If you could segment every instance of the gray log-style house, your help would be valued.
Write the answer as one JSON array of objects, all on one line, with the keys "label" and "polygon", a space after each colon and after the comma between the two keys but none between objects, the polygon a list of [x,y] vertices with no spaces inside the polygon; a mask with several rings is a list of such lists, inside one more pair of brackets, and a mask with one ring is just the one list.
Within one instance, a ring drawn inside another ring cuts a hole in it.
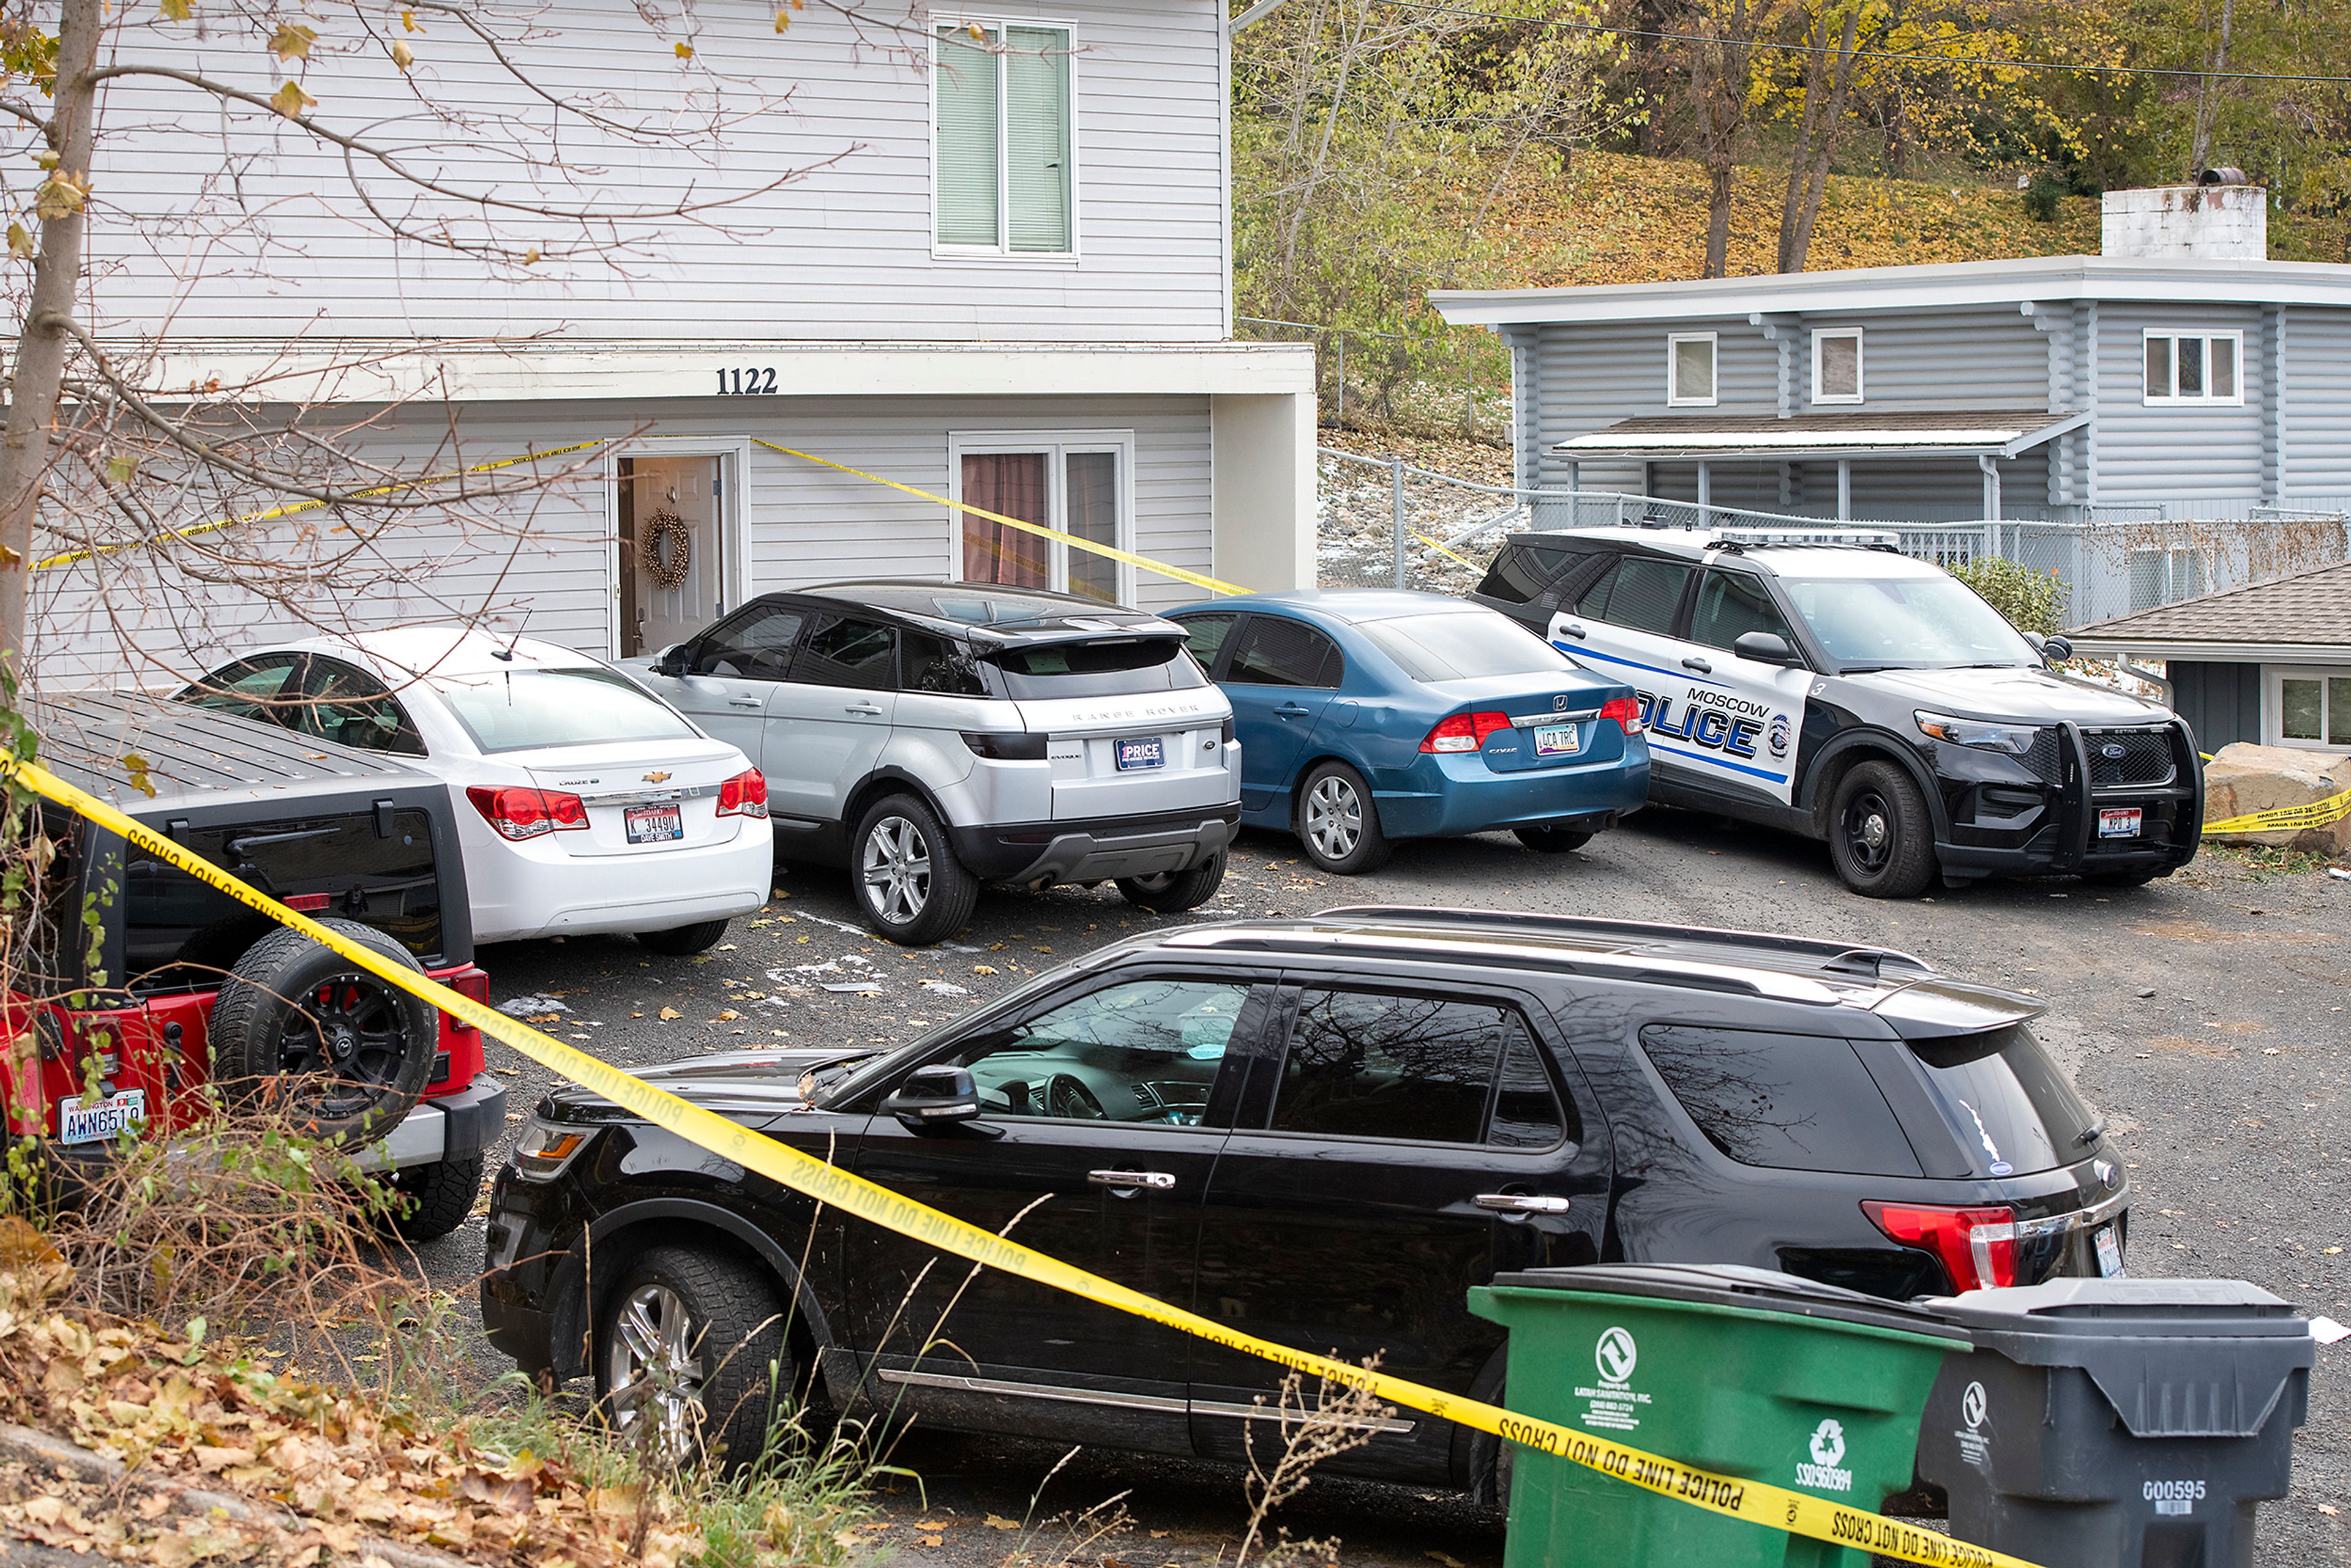
[{"label": "gray log-style house", "polygon": [[2333,512],[2351,507],[2351,267],[2266,259],[2266,191],[2241,185],[2113,193],[2106,197],[2102,254],[1628,285],[1432,293],[1432,304],[1450,322],[1491,328],[1512,350],[1517,485],[1629,494],[1807,517],[1919,524],[2001,518],[2059,522],[2260,517],[2274,509]]}]

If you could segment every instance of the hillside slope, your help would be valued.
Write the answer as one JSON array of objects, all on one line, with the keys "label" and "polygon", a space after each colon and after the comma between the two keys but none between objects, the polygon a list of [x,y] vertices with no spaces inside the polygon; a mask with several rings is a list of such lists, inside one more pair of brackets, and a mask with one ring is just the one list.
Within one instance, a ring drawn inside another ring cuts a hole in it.
[{"label": "hillside slope", "polygon": [[[1704,170],[1694,162],[1579,152],[1563,176],[1549,153],[1529,154],[1506,171],[1484,169],[1459,182],[1449,193],[1457,210],[1485,240],[1473,287],[1515,287],[1638,282],[1698,277],[1703,271],[1707,194]],[[2097,252],[2100,205],[2095,197],[2064,197],[2054,221],[2034,221],[2013,185],[1832,175],[1807,263],[1807,270]],[[1741,167],[1735,175],[1729,269],[1734,276],[1773,271],[1785,171]],[[2273,259],[2346,260],[2344,222],[2273,212],[2270,233]]]}]

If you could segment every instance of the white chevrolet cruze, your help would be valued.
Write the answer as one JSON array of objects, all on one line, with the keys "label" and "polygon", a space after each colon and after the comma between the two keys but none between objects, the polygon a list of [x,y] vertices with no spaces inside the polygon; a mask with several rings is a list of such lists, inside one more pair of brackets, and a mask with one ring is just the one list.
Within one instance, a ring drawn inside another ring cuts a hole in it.
[{"label": "white chevrolet cruze", "polygon": [[663,954],[697,953],[718,942],[729,919],[762,904],[774,867],[765,779],[738,748],[705,733],[675,709],[596,658],[552,643],[446,626],[413,627],[290,642],[247,653],[175,694],[178,700],[262,719],[342,746],[398,755],[448,783],[456,800],[475,942],[487,943],[557,935],[629,933]]}]

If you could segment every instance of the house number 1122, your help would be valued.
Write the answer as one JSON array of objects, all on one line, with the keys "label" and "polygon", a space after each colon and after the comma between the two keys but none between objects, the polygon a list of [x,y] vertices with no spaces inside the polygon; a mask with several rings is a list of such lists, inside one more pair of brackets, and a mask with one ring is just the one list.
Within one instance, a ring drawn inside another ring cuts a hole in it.
[{"label": "house number 1122", "polygon": [[716,372],[718,382],[717,391],[722,395],[773,394],[778,392],[778,373],[774,367],[758,368],[717,369]]}]

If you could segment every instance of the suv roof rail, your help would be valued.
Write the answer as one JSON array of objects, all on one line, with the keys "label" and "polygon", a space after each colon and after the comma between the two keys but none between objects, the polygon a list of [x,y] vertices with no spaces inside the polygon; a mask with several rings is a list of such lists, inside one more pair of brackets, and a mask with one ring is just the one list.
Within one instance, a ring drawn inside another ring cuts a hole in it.
[{"label": "suv roof rail", "polygon": [[1809,960],[1808,968],[1873,980],[1884,979],[1889,967],[1925,977],[1938,973],[1922,959],[1897,949],[1727,928],[1703,927],[1590,916],[1520,913],[1503,914],[1444,906],[1351,905],[1319,911],[1316,918],[1524,929],[1529,927],[1558,934],[1732,948],[1758,957]]}]

